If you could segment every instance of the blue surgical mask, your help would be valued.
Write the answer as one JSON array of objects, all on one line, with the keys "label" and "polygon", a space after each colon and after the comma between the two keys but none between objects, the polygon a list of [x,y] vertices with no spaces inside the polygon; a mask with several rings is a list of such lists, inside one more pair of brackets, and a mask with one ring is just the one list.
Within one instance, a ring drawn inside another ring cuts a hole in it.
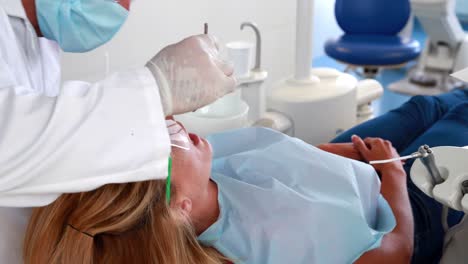
[{"label": "blue surgical mask", "polygon": [[116,1],[110,0],[36,0],[37,17],[42,34],[48,39],[58,42],[63,51],[80,53],[92,50],[106,43],[117,33],[128,17],[128,11]]}]

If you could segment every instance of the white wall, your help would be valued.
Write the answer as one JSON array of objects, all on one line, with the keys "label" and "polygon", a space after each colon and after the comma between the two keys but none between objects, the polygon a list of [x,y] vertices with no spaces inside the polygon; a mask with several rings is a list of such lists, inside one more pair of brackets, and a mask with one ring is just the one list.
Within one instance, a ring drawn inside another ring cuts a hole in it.
[{"label": "white wall", "polygon": [[316,0],[315,4],[314,35],[314,58],[325,55],[324,49],[324,45],[326,41],[330,38],[338,37],[342,34],[342,30],[339,27],[335,19],[334,8],[335,0]]},{"label": "white wall", "polygon": [[[245,40],[254,41],[254,34],[249,30],[242,32],[239,28],[242,21],[254,21],[259,25],[264,40],[263,49],[263,67],[270,72],[270,82],[289,76],[294,71],[295,26],[296,0],[172,0],[168,1],[158,0],[137,0],[132,7],[132,11],[129,20],[112,42],[91,53],[77,55],[68,53],[63,56],[64,70],[63,75],[65,80],[70,79],[81,79],[93,81],[103,77],[105,73],[105,51],[110,52],[110,68],[111,72],[135,66],[142,65],[162,48],[187,36],[202,33],[204,21],[210,24],[210,33],[218,36],[223,43],[235,40]],[[319,56],[323,55],[323,44],[328,37],[339,35],[339,30],[335,21],[333,12],[334,0],[316,0],[314,55]]]}]

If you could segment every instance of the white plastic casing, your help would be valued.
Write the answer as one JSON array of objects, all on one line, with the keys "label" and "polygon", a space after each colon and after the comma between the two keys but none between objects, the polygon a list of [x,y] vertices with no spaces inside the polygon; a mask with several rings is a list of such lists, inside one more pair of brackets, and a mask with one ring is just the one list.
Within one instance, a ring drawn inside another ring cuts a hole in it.
[{"label": "white plastic casing", "polygon": [[434,186],[430,174],[420,160],[416,160],[411,169],[411,178],[415,185],[426,194],[441,203],[453,209],[468,213],[468,194],[463,197],[461,187],[462,182],[468,180],[468,148],[452,147],[436,147],[432,149],[435,155],[436,163],[445,181],[441,184]]},{"label": "white plastic casing", "polygon": [[352,76],[333,69],[317,68],[311,70],[311,76],[316,76],[317,78],[310,81],[299,81],[292,79],[282,81],[273,87],[267,101],[268,108],[283,114],[292,120],[294,129],[294,136],[299,138],[311,144],[315,145],[330,141],[338,134],[354,126],[357,122],[357,90],[358,80]]}]

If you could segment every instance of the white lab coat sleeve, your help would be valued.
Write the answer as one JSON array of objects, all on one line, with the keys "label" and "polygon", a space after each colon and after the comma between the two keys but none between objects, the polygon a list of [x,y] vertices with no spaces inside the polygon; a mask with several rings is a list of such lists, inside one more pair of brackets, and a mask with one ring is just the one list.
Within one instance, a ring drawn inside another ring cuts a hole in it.
[{"label": "white lab coat sleeve", "polygon": [[64,193],[73,193],[93,190],[107,184],[133,182],[166,178],[170,148],[170,142],[156,82],[149,70],[143,68],[114,74],[102,81],[94,84],[76,81],[65,83],[58,97],[49,97],[37,95],[18,95],[14,92],[18,87],[0,87],[0,207],[31,207],[47,205]]}]

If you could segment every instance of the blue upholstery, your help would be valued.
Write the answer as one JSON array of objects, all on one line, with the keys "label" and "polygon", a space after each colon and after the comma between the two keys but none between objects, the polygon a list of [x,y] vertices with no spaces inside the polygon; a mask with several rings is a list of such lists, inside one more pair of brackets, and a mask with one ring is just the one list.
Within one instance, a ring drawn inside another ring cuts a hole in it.
[{"label": "blue upholstery", "polygon": [[325,46],[326,53],[331,57],[339,61],[354,65],[374,66],[399,65],[415,59],[419,56],[421,49],[419,42],[414,40],[397,36],[381,35],[344,35],[336,39],[328,40]]},{"label": "blue upholstery", "polygon": [[414,40],[401,38],[398,34],[405,26],[410,16],[410,5],[409,0],[336,0],[335,11],[336,18],[338,23],[345,33],[344,35],[336,39],[329,40],[325,46],[326,53],[331,57],[342,62],[349,64],[367,66],[388,66],[402,64],[412,60],[418,57],[421,51],[420,43]]},{"label": "blue upholstery", "polygon": [[335,7],[335,14],[338,24],[346,34],[377,34],[396,35],[404,28],[410,16],[411,10],[409,0],[337,0]]}]

